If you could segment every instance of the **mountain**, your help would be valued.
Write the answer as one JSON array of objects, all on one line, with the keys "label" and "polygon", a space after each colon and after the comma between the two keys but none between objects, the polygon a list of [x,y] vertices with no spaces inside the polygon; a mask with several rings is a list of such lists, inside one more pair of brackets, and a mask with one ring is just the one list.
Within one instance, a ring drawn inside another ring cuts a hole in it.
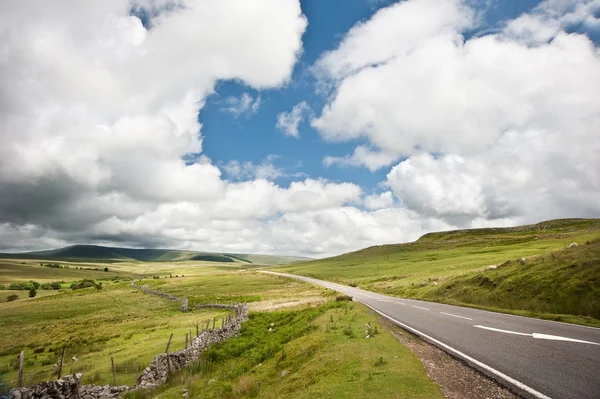
[{"label": "mountain", "polygon": [[0,253],[0,258],[37,259],[71,261],[101,261],[105,262],[138,261],[148,262],[201,261],[233,263],[242,263],[267,265],[286,264],[308,260],[309,258],[287,256],[244,254],[222,253],[172,250],[164,249],[142,249],[111,247],[92,245],[74,245],[58,249],[18,253]]}]

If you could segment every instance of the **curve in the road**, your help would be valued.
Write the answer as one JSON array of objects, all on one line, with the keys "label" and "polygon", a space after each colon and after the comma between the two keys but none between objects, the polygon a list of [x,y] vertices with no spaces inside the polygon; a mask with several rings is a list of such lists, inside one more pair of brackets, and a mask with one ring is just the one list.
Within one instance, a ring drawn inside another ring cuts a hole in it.
[{"label": "curve in the road", "polygon": [[596,328],[542,320],[444,304],[388,296],[356,288],[303,276],[264,271],[271,274],[296,279],[322,286],[351,296],[377,313],[406,330],[437,346],[525,397],[539,399],[600,399],[600,329]]}]

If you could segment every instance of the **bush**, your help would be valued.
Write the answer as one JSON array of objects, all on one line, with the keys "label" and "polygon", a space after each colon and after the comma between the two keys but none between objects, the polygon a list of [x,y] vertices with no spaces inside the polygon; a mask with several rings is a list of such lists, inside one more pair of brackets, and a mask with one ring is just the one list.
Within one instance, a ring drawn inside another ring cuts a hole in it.
[{"label": "bush", "polygon": [[347,301],[351,301],[354,299],[350,296],[346,295],[338,295],[336,298],[336,302]]},{"label": "bush", "polygon": [[14,301],[18,299],[19,297],[18,295],[12,294],[13,295],[8,295],[6,298],[8,302]]},{"label": "bush", "polygon": [[28,294],[30,298],[32,298],[36,296],[37,294],[37,290],[34,288],[33,288],[29,290],[29,294]]},{"label": "bush", "polygon": [[70,288],[73,290],[81,289],[86,288],[93,287],[97,289],[98,291],[102,289],[102,283],[98,283],[93,280],[89,279],[84,279],[80,281],[72,283]]},{"label": "bush", "polygon": [[29,280],[29,282],[33,287],[33,288],[37,290],[38,289],[40,288],[40,283],[38,282],[33,280]]},{"label": "bush", "polygon": [[108,272],[109,271],[108,267],[105,267],[104,270],[104,272]]},{"label": "bush", "polygon": [[44,267],[53,268],[61,268],[63,267],[59,264],[55,263],[47,263],[49,264],[45,264]]},{"label": "bush", "polygon": [[38,347],[33,350],[33,353],[36,354],[43,353],[45,351],[45,347],[41,346],[43,347]]},{"label": "bush", "polygon": [[6,286],[2,284],[0,284],[0,290],[6,290]]},{"label": "bush", "polygon": [[10,290],[29,290],[33,288],[36,288],[29,282],[14,282],[16,283],[11,283],[8,288]]},{"label": "bush", "polygon": [[52,290],[52,288],[51,283],[45,283],[41,285],[40,289],[45,290]]}]

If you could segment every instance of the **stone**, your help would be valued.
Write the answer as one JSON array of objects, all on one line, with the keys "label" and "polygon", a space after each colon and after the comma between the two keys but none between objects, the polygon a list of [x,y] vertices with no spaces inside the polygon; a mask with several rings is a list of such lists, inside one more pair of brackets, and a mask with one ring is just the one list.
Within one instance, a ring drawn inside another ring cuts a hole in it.
[{"label": "stone", "polygon": [[281,377],[283,377],[287,376],[290,372],[287,370],[283,370],[281,373]]}]

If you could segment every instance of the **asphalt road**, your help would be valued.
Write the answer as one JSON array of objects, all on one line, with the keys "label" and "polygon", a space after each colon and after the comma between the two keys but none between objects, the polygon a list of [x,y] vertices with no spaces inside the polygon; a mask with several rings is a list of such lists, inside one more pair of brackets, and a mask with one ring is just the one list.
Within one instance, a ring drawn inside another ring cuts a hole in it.
[{"label": "asphalt road", "polygon": [[329,288],[353,297],[355,301],[361,302],[388,319],[459,358],[526,398],[583,399],[600,399],[600,329],[497,313],[462,307],[389,296],[316,279],[284,273],[265,272],[297,279]]}]

